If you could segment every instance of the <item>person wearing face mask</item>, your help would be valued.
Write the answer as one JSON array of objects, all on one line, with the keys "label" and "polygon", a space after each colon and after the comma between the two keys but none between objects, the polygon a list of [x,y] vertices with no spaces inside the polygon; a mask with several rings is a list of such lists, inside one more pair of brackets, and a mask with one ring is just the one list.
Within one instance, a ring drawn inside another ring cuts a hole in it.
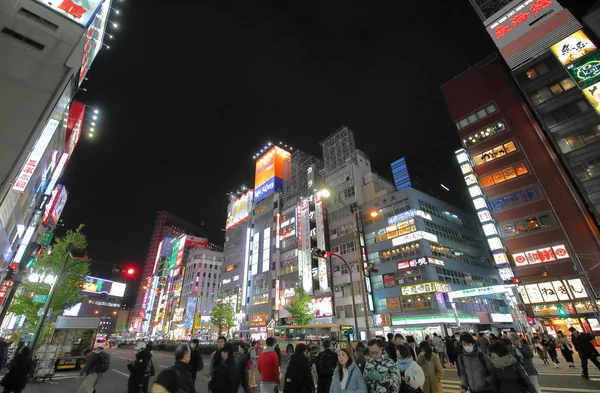
[{"label": "person wearing face mask", "polygon": [[529,378],[536,389],[536,393],[541,393],[541,388],[539,384],[538,377],[538,373],[533,363],[533,359],[534,355],[533,350],[517,333],[513,332],[509,333],[509,338],[512,344],[511,348],[511,352],[516,358],[520,360]]},{"label": "person wearing face mask", "polygon": [[461,393],[468,391],[472,393],[495,393],[496,387],[493,371],[494,367],[489,357],[478,350],[475,339],[470,333],[463,333],[460,337],[462,352],[458,358],[458,366],[460,371],[461,385]]},{"label": "person wearing face mask", "polygon": [[510,354],[509,350],[503,342],[499,341],[489,346],[489,351],[491,355],[491,360],[494,366],[493,373],[497,388],[497,393],[536,393],[537,389],[532,383],[523,367],[514,356]]},{"label": "person wearing face mask", "polygon": [[423,392],[422,389],[426,378],[423,369],[413,360],[410,348],[404,345],[402,345],[397,348],[398,354],[398,359],[397,364],[400,375],[400,388],[399,393],[410,393]]},{"label": "person wearing face mask", "polygon": [[189,369],[193,383],[195,384],[198,371],[203,369],[203,361],[201,353],[198,347],[199,342],[197,339],[193,339],[190,344],[191,353],[190,356]]}]

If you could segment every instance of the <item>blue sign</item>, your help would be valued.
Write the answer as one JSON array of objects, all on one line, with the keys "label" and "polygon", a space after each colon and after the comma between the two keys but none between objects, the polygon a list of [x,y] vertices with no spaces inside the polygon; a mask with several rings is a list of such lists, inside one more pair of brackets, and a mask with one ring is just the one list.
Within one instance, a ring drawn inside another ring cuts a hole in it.
[{"label": "blue sign", "polygon": [[393,216],[388,218],[388,225],[392,225],[397,223],[414,217],[417,215],[417,211],[415,209],[411,209],[407,211]]},{"label": "blue sign", "polygon": [[255,203],[276,191],[281,191],[283,184],[283,180],[277,177],[273,177],[254,190],[254,201]]},{"label": "blue sign", "polygon": [[193,327],[194,320],[196,309],[197,302],[198,298],[196,297],[190,297],[189,299],[188,297],[185,313],[183,327],[184,325],[184,329],[192,329]]}]

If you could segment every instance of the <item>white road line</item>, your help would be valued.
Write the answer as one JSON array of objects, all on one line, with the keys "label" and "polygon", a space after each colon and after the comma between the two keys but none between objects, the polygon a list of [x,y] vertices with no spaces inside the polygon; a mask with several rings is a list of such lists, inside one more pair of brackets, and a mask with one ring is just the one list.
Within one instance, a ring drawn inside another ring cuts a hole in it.
[{"label": "white road line", "polygon": [[118,357],[119,359],[128,360],[128,358],[122,357]]},{"label": "white road line", "polygon": [[159,365],[159,367],[163,368],[167,368],[169,366]]},{"label": "white road line", "polygon": [[[540,386],[543,392],[549,391],[579,393],[596,393],[599,391],[596,389],[575,388],[559,387],[554,387]],[[444,393],[450,393],[445,388],[453,389],[457,388],[460,383],[459,381],[449,380],[442,380],[442,384],[444,388]]]},{"label": "white road line", "polygon": [[126,377],[129,377],[129,375],[125,373],[115,369],[110,369],[113,371]]}]

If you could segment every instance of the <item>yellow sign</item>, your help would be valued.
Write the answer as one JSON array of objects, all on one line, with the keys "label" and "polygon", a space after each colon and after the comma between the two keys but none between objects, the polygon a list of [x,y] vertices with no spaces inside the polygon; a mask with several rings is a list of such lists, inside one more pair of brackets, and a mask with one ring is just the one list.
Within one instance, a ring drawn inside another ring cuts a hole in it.
[{"label": "yellow sign", "polygon": [[430,283],[425,283],[414,285],[406,286],[402,287],[402,295],[405,296],[436,292],[450,292],[451,288],[450,284],[446,283],[436,282],[428,282]]},{"label": "yellow sign", "polygon": [[588,38],[582,30],[579,30],[566,38],[551,46],[551,50],[560,62],[565,66],[583,57],[589,53],[597,49],[593,42]]},{"label": "yellow sign", "polygon": [[582,90],[584,94],[595,110],[600,114],[600,82],[597,83],[583,89]]}]

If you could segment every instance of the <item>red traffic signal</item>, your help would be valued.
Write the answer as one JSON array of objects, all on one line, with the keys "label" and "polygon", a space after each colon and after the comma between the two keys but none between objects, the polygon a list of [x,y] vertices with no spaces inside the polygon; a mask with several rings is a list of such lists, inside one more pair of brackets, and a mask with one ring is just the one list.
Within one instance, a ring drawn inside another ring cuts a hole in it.
[{"label": "red traffic signal", "polygon": [[133,268],[128,268],[126,272],[127,275],[131,276],[135,274],[135,269]]},{"label": "red traffic signal", "polygon": [[312,251],[312,255],[315,257],[328,259],[331,255],[331,252],[325,250],[317,249],[313,249]]},{"label": "red traffic signal", "polygon": [[515,276],[512,280],[513,284],[521,284],[521,279],[516,277]]},{"label": "red traffic signal", "polygon": [[132,277],[136,275],[137,271],[138,270],[134,267],[130,266],[120,266],[112,268],[112,272],[116,274],[120,274],[124,275],[128,277]]}]

